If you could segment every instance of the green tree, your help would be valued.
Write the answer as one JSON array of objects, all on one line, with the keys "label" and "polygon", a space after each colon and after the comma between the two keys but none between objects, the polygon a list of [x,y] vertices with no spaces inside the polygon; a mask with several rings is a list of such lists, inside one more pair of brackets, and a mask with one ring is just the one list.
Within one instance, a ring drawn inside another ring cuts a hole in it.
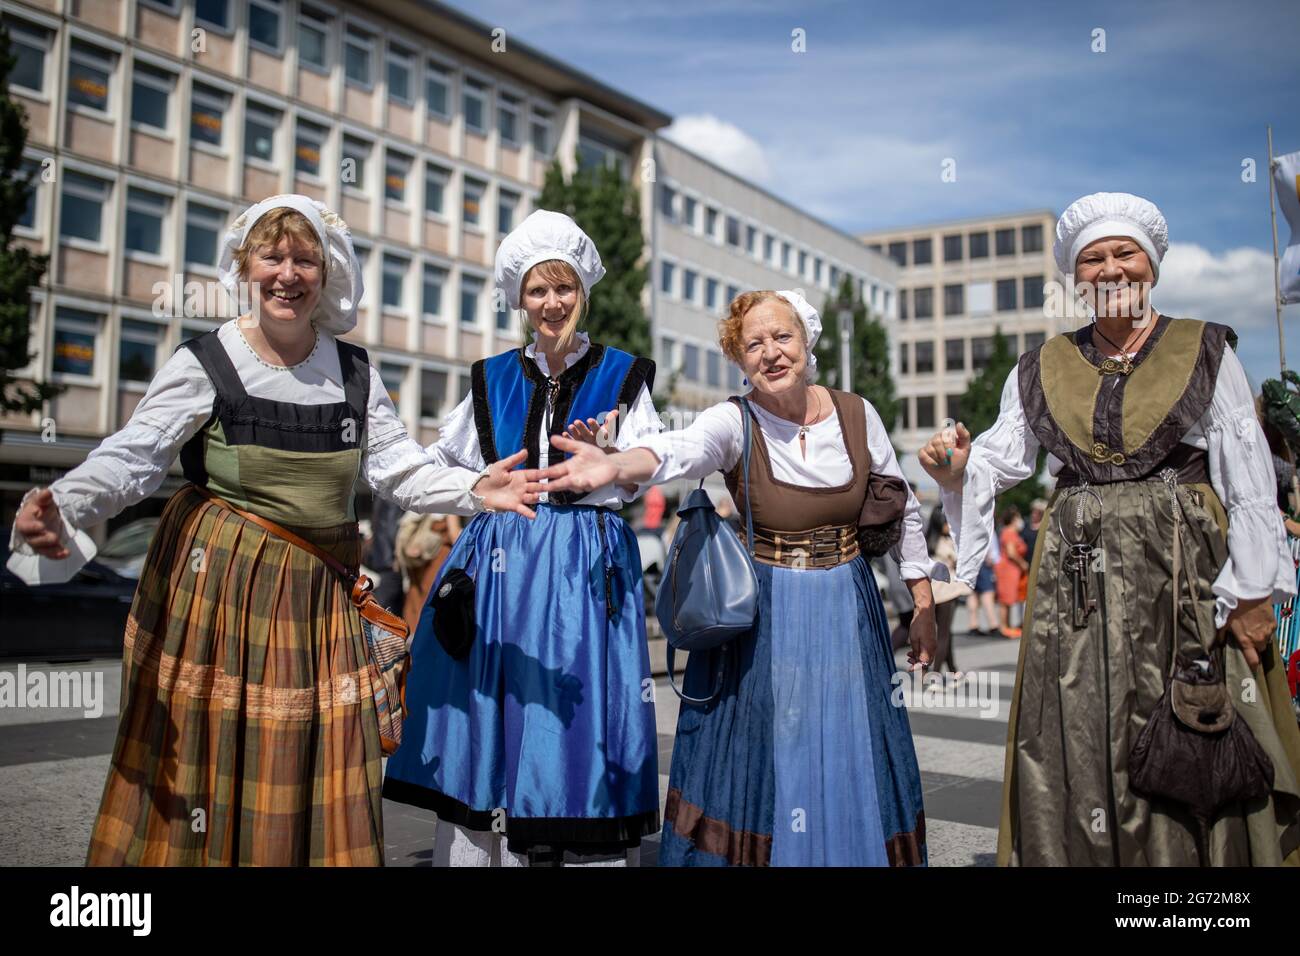
[{"label": "green tree", "polygon": [[[960,401],[962,420],[973,439],[993,426],[999,414],[1002,391],[1008,376],[1019,360],[1012,352],[1009,342],[998,327],[993,338],[993,351],[986,366],[971,379]],[[1040,449],[1032,476],[999,496],[996,505],[996,512],[1000,521],[1001,511],[1008,506],[1015,506],[1027,522],[1032,501],[1045,495],[1045,488],[1040,478],[1046,455]]]},{"label": "green tree", "polygon": [[840,310],[849,309],[853,317],[850,351],[852,391],[871,403],[889,428],[897,421],[900,406],[890,371],[890,344],[886,329],[878,319],[871,315],[867,306],[855,293],[853,281],[846,275],[837,292],[827,297],[821,312],[823,331],[814,350],[817,360],[820,381],[829,387],[840,388]]},{"label": "green tree", "polygon": [[39,285],[47,269],[48,256],[34,254],[24,246],[14,244],[13,229],[23,215],[33,190],[32,174],[24,171],[22,154],[27,138],[27,120],[25,112],[9,95],[9,76],[17,61],[12,54],[8,31],[0,23],[0,411],[27,413],[38,409],[61,390],[46,383],[34,382],[16,377],[13,372],[26,366],[34,354],[29,352],[31,303],[30,288]]},{"label": "green tree", "polygon": [[594,341],[622,349],[634,355],[652,356],[650,324],[642,306],[642,296],[648,273],[643,262],[645,249],[638,190],[616,169],[604,166],[579,170],[566,180],[557,159],[548,169],[537,207],[567,213],[590,236],[599,251],[606,274],[591,296],[586,328]]}]

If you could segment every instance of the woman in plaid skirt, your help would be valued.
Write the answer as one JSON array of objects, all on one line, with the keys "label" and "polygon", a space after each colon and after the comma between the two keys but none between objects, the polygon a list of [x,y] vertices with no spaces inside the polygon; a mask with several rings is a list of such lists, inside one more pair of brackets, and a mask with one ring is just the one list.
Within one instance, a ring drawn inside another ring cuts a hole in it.
[{"label": "woman in plaid skirt", "polygon": [[124,640],[122,708],[118,736],[88,854],[91,865],[379,865],[383,862],[381,746],[362,626],[343,580],[312,554],[241,516],[240,511],[280,524],[355,571],[359,555],[352,488],[358,480],[410,511],[471,514],[486,508],[532,513],[525,505],[522,471],[507,473],[522,454],[479,472],[437,464],[409,437],[364,350],[335,338],[353,328],[363,281],[347,225],[320,203],[303,196],[277,196],[253,205],[225,235],[220,276],[242,315],[181,346],[160,371],[128,423],[64,478],[26,495],[15,523],[12,569],[30,583],[67,579],[96,552],[85,531],[153,493],[179,453],[187,483],[167,504],[137,589]]}]

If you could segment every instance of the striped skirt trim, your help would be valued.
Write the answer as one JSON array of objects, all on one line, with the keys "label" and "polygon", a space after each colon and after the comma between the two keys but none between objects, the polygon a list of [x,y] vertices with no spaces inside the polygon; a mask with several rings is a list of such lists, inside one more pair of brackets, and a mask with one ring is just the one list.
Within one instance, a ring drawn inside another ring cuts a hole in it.
[{"label": "striped skirt trim", "polygon": [[[361,622],[338,579],[315,558],[184,487],[168,502],[138,585],[124,640],[122,713],[114,753],[87,859],[90,865],[382,865],[381,749]],[[344,552],[355,545],[355,525],[318,533]]]}]

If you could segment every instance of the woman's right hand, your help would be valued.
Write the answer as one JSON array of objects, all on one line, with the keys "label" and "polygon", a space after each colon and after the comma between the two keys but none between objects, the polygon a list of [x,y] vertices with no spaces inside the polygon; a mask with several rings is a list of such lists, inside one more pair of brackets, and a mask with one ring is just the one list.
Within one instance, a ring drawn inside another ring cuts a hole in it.
[{"label": "woman's right hand", "polygon": [[537,470],[517,470],[516,466],[523,463],[527,457],[527,450],[522,450],[509,457],[495,462],[487,470],[487,474],[478,480],[472,488],[473,493],[480,496],[488,510],[500,512],[515,512],[533,520],[536,516],[535,512],[527,506],[538,502],[537,494],[527,491],[528,482],[533,481]]},{"label": "woman's right hand", "polygon": [[15,528],[31,548],[38,554],[47,558],[58,560],[69,557],[69,550],[62,544],[63,526],[50,488],[45,488],[30,497],[15,518]]},{"label": "woman's right hand", "polygon": [[936,432],[932,437],[918,452],[918,458],[924,470],[942,487],[951,491],[960,491],[964,472],[969,459],[971,444],[970,434],[960,421],[954,428]]}]

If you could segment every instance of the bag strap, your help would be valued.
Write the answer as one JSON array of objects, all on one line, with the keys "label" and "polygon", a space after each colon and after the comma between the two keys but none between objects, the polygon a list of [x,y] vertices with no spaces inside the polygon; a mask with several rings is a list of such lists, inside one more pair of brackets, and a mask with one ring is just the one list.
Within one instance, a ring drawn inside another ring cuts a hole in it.
[{"label": "bag strap", "polygon": [[270,520],[239,508],[220,498],[205,488],[194,486],[196,491],[212,503],[224,508],[261,528],[273,536],[301,549],[319,560],[340,577],[349,589],[351,602],[366,620],[404,636],[409,635],[409,628],[403,619],[393,614],[374,600],[373,593],[373,583],[366,574],[353,573],[336,558],[312,543]]},{"label": "bag strap", "polygon": [[674,666],[675,650],[670,643],[666,643],[666,667],[672,689],[682,701],[694,704],[709,704],[718,697],[721,692],[724,679],[726,659],[725,655],[734,642],[729,642],[719,647],[720,657],[718,669],[713,688],[708,697],[697,698],[687,695],[676,683]]},{"label": "bag strap", "polygon": [[739,399],[742,416],[743,443],[742,447],[743,477],[746,517],[746,532],[747,550],[752,557],[754,550],[754,537],[749,485],[749,476],[752,441],[752,417],[747,399],[741,395]]}]

